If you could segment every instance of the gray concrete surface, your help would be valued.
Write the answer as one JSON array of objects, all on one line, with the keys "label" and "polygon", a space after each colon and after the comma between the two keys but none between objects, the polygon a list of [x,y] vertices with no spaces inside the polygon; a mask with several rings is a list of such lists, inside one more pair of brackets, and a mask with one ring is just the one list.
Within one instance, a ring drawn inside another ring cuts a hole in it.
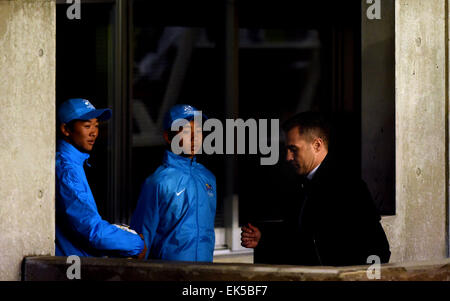
[{"label": "gray concrete surface", "polygon": [[20,264],[24,256],[35,255],[54,255],[54,165],[55,143],[55,1],[0,1],[0,181],[0,280],[20,280]]},{"label": "gray concrete surface", "polygon": [[447,44],[446,25],[446,0],[396,0],[395,4],[396,22],[395,26],[396,96],[396,216],[383,218],[383,225],[387,232],[392,252],[391,262],[400,262],[441,259],[446,257],[448,232],[447,225],[448,214],[446,188],[448,184],[446,167],[448,163],[446,137],[447,100],[446,81],[448,77],[446,70],[448,55],[446,51]]}]

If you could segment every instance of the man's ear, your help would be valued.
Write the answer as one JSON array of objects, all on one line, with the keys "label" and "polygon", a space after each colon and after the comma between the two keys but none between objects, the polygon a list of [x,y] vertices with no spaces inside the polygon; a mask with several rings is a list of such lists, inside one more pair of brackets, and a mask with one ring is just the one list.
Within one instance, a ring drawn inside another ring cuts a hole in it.
[{"label": "man's ear", "polygon": [[70,134],[70,132],[68,128],[67,129],[67,124],[63,123],[60,126],[60,130],[65,137],[68,137]]},{"label": "man's ear", "polygon": [[171,139],[170,141],[168,131],[164,131],[163,133],[163,137],[166,142],[166,143],[170,145],[171,143]]},{"label": "man's ear", "polygon": [[313,143],[313,147],[316,152],[320,151],[321,150],[325,147],[324,141],[320,138],[315,138]]}]

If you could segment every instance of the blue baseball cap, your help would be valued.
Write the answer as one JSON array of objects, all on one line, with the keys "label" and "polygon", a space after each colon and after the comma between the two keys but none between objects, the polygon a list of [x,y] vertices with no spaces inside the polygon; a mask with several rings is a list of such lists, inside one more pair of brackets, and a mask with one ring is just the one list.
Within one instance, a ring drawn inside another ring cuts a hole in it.
[{"label": "blue baseball cap", "polygon": [[95,118],[101,121],[107,120],[111,118],[112,114],[111,109],[96,109],[88,100],[79,98],[74,98],[66,101],[60,105],[57,116],[61,123],[67,123],[73,120],[89,120]]},{"label": "blue baseball cap", "polygon": [[168,130],[170,129],[173,122],[178,119],[184,119],[189,121],[193,120],[195,116],[202,116],[204,120],[208,119],[206,115],[202,114],[203,113],[192,106],[184,104],[180,104],[172,107],[166,114],[164,118],[163,127],[164,130]]}]

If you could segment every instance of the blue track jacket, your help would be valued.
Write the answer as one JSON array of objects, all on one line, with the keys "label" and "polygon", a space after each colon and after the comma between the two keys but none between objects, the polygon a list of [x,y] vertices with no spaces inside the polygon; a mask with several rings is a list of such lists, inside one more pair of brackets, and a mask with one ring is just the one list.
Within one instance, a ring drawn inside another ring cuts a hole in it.
[{"label": "blue track jacket", "polygon": [[148,247],[146,258],[182,261],[195,261],[212,262],[215,242],[214,223],[216,208],[216,183],[215,176],[201,164],[195,161],[195,157],[191,159],[177,155],[167,150],[162,165],[145,181],[138,202],[137,206],[131,221],[131,227],[144,236],[145,242]]},{"label": "blue track jacket", "polygon": [[56,238],[56,256],[68,256],[72,255],[85,256],[136,256],[144,249],[144,243],[138,235],[120,229],[104,220],[100,216],[83,168],[84,162],[89,158],[89,154],[81,152],[72,145],[60,139],[57,146],[56,161]]}]

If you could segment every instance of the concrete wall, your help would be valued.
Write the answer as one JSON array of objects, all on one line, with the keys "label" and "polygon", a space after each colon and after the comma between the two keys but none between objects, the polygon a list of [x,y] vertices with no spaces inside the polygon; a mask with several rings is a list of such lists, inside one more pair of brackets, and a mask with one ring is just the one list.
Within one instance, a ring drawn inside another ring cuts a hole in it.
[{"label": "concrete wall", "polygon": [[447,249],[447,204],[446,188],[448,184],[446,167],[448,163],[446,133],[447,81],[446,26],[447,18],[445,0],[397,0],[395,4],[396,22],[395,26],[396,92],[396,215],[382,219],[391,245],[392,256],[391,262],[441,259],[446,257]]},{"label": "concrete wall", "polygon": [[0,280],[20,280],[20,265],[24,256],[35,255],[54,254],[54,165],[55,143],[55,1],[0,1]]}]

